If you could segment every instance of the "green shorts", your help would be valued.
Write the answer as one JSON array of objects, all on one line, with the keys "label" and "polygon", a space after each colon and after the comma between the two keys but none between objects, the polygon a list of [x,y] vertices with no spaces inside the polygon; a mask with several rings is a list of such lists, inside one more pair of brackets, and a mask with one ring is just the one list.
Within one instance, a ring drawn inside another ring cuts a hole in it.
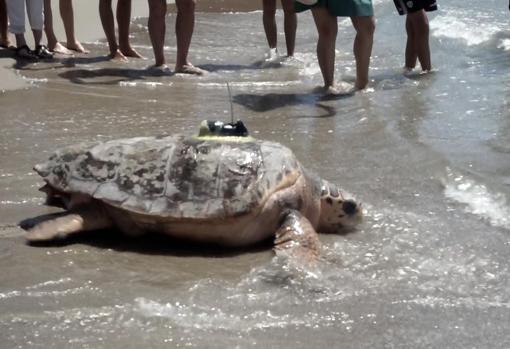
[{"label": "green shorts", "polygon": [[317,6],[322,7],[326,7],[332,16],[338,16],[344,17],[363,16],[374,16],[372,0],[319,0],[317,4],[311,6],[305,5],[295,1],[295,12],[301,12],[310,9]]}]

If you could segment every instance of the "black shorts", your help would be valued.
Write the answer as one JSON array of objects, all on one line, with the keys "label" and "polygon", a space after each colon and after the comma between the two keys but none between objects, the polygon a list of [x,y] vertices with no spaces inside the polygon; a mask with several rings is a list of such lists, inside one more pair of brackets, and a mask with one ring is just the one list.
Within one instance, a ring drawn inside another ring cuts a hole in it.
[{"label": "black shorts", "polygon": [[402,15],[419,11],[423,9],[428,12],[437,10],[436,0],[394,0],[394,3],[400,15]]}]

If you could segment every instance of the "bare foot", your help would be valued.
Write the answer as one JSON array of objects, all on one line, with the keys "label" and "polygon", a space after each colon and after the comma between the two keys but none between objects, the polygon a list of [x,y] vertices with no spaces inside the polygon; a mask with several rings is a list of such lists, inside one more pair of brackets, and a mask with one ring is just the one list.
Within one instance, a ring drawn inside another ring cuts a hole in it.
[{"label": "bare foot", "polygon": [[114,51],[116,52],[111,52],[109,56],[112,61],[123,62],[128,62],[128,58],[122,53],[118,50]]},{"label": "bare foot", "polygon": [[134,49],[130,47],[127,48],[121,48],[120,51],[124,56],[129,57],[144,59],[147,59],[139,53]]},{"label": "bare foot", "polygon": [[408,76],[413,74],[413,69],[415,69],[410,67],[404,66],[402,69],[402,73],[404,76]]},{"label": "bare foot", "polygon": [[368,80],[360,81],[357,78],[354,86],[356,90],[363,90],[367,88],[368,86]]},{"label": "bare foot", "polygon": [[422,70],[420,73],[420,75],[424,75],[433,73],[437,72],[437,70],[433,68],[429,70]]},{"label": "bare foot", "polygon": [[171,75],[172,73],[169,67],[165,64],[161,65],[153,65],[148,67],[147,70],[150,74],[157,76]]},{"label": "bare foot", "polygon": [[175,73],[178,74],[184,74],[199,75],[203,75],[207,73],[207,71],[200,68],[196,67],[191,64],[187,64],[179,67],[176,65],[175,69]]},{"label": "bare foot", "polygon": [[73,51],[70,50],[61,44],[61,43],[58,42],[52,47],[49,46],[50,51],[54,52],[55,53],[66,55],[73,55]]},{"label": "bare foot", "polygon": [[350,83],[343,81],[339,81],[341,82],[336,83],[332,86],[324,87],[324,94],[330,96],[334,96],[349,95],[354,94],[354,92],[358,89]]},{"label": "bare foot", "polygon": [[90,51],[86,49],[82,46],[80,42],[77,41],[73,43],[66,43],[66,47],[71,50],[81,53],[83,53],[88,54]]},{"label": "bare foot", "polygon": [[279,58],[280,56],[278,52],[277,48],[270,48],[266,53],[264,59],[267,61],[273,61]]},{"label": "bare foot", "polygon": [[328,86],[330,87],[325,87],[324,94],[326,95],[330,95],[334,96],[335,95],[339,95],[341,94],[340,90],[335,87],[337,86]]}]

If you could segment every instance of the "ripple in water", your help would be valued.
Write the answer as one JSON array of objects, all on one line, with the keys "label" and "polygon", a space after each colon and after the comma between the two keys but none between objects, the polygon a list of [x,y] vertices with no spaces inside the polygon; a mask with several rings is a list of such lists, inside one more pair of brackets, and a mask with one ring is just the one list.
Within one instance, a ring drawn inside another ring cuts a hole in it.
[{"label": "ripple in water", "polygon": [[205,331],[225,330],[230,332],[247,333],[268,329],[328,327],[342,324],[347,330],[352,321],[347,313],[339,309],[329,309],[320,303],[326,300],[331,301],[333,295],[328,280],[323,278],[318,270],[311,272],[296,268],[276,256],[270,264],[253,270],[238,283],[228,284],[212,279],[205,279],[189,287],[184,299],[170,301],[149,299],[145,297],[137,297],[134,302],[135,311],[147,319],[160,318],[180,327]]}]

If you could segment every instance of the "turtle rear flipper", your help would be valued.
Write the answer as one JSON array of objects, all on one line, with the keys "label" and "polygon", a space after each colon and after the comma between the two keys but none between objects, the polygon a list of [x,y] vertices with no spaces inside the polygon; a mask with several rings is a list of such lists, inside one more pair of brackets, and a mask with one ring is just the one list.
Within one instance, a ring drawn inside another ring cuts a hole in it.
[{"label": "turtle rear flipper", "polygon": [[70,211],[65,215],[39,223],[33,227],[29,229],[25,237],[28,242],[34,243],[53,240],[64,239],[81,232],[90,231],[107,228],[113,226],[113,224],[102,208],[91,206],[80,206]]},{"label": "turtle rear flipper", "polygon": [[308,219],[302,215],[297,211],[292,211],[286,215],[280,227],[276,232],[274,250],[277,255],[290,258],[302,264],[312,264],[316,262],[320,253],[320,244],[317,233]]}]

